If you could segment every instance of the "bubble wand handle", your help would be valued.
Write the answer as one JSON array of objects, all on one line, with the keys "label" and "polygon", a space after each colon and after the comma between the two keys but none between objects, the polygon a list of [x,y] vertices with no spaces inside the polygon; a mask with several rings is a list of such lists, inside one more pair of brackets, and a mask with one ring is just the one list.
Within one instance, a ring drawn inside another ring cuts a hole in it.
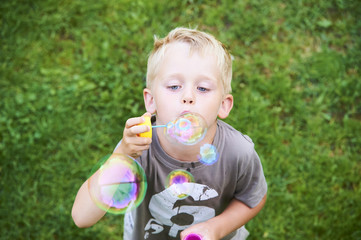
[{"label": "bubble wand handle", "polygon": [[197,234],[191,233],[192,234],[188,234],[185,238],[185,240],[202,240],[202,237],[201,236]]}]

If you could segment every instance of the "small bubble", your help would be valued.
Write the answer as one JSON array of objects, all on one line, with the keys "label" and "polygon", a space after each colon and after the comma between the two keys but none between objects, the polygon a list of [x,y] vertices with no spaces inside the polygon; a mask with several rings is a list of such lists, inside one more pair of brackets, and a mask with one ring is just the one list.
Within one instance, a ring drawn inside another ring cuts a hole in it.
[{"label": "small bubble", "polygon": [[170,194],[175,197],[179,199],[183,199],[189,196],[191,193],[193,189],[194,178],[192,174],[191,173],[187,171],[182,169],[178,169],[173,171],[168,175],[165,186]]},{"label": "small bubble", "polygon": [[200,149],[200,155],[198,155],[198,158],[201,163],[207,165],[211,165],[218,161],[219,157],[219,154],[215,146],[214,146],[210,144],[204,144]]}]

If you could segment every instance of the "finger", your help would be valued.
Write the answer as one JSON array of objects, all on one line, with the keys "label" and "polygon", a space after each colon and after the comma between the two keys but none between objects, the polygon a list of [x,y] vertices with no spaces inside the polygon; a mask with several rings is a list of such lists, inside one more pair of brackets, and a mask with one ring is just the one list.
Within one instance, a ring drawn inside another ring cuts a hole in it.
[{"label": "finger", "polygon": [[149,149],[150,145],[148,144],[139,145],[133,144],[128,144],[126,148],[127,149],[127,153],[129,154],[138,153],[143,151]]},{"label": "finger", "polygon": [[149,149],[152,140],[148,138],[132,137],[125,137],[127,138],[123,138],[120,145],[116,150],[115,152],[133,156],[136,153],[141,152],[145,150]]},{"label": "finger", "polygon": [[185,239],[186,236],[192,232],[188,229],[186,229],[184,230],[180,233],[181,240]]},{"label": "finger", "polygon": [[147,116],[147,117],[151,117],[151,113],[147,112],[143,114],[142,117]]},{"label": "finger", "polygon": [[137,125],[133,126],[129,128],[124,130],[126,135],[127,136],[131,136],[129,137],[135,136],[141,133],[146,132],[150,130],[149,126],[145,125]]},{"label": "finger", "polygon": [[126,144],[129,145],[133,145],[140,146],[147,145],[151,144],[152,140],[151,138],[146,138],[135,136],[131,137],[127,137],[126,140]]},{"label": "finger", "polygon": [[145,122],[145,120],[143,116],[141,117],[137,117],[128,119],[125,124],[125,128],[130,128],[137,125]]},{"label": "finger", "polygon": [[184,237],[186,237],[188,233],[184,231],[183,230],[180,234],[180,239],[182,240],[186,238]]}]

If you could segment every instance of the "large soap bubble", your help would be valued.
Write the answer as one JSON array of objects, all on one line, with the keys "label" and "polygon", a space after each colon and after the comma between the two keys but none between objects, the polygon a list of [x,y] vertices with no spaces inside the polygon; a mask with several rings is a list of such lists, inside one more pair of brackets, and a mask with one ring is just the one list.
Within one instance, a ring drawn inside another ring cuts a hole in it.
[{"label": "large soap bubble", "polygon": [[185,113],[173,121],[168,123],[165,128],[165,134],[169,141],[176,143],[180,143],[186,145],[193,145],[201,141],[204,137],[207,131],[207,123],[201,115],[194,113]]},{"label": "large soap bubble", "polygon": [[88,181],[88,187],[91,198],[98,207],[110,213],[117,214],[123,214],[126,212],[139,206],[146,194],[147,184],[145,173],[141,166],[132,158],[128,156],[120,154],[112,154],[110,157]]}]

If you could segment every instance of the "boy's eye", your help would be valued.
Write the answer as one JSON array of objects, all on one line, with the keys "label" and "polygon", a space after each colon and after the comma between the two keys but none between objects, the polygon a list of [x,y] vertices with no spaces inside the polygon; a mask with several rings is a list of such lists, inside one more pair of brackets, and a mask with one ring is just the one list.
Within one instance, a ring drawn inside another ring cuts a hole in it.
[{"label": "boy's eye", "polygon": [[197,87],[197,88],[199,91],[204,92],[208,91],[208,89],[204,87]]},{"label": "boy's eye", "polygon": [[176,90],[180,88],[180,86],[178,85],[174,85],[166,87],[171,90]]}]

